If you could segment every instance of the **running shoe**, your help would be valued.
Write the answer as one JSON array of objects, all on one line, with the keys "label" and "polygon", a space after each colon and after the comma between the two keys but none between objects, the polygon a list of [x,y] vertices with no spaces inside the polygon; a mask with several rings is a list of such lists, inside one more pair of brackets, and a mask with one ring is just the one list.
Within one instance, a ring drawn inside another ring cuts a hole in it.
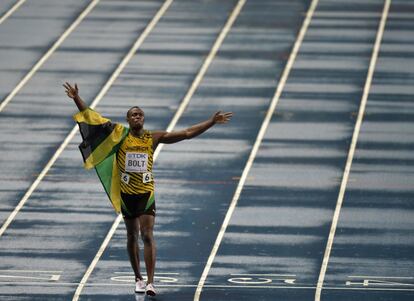
[{"label": "running shoe", "polygon": [[146,288],[145,281],[143,280],[138,280],[136,281],[135,292],[138,293],[145,293],[146,289],[144,288]]},{"label": "running shoe", "polygon": [[150,284],[147,284],[146,289],[146,294],[150,296],[155,296],[156,294],[155,288],[154,287],[152,283],[148,283]]}]

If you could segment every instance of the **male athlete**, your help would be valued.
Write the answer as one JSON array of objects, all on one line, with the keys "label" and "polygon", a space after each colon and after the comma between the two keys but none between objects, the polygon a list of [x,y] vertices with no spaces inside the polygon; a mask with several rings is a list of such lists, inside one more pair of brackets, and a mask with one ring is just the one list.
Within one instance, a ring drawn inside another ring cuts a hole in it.
[{"label": "male athlete", "polygon": [[[156,208],[154,196],[154,181],[152,173],[153,159],[153,154],[159,143],[171,144],[187,139],[191,139],[201,134],[214,125],[227,123],[232,116],[231,112],[217,112],[209,119],[184,130],[171,132],[161,131],[149,131],[144,128],[145,115],[143,110],[136,106],[129,109],[126,115],[126,120],[129,124],[129,128],[113,123],[88,107],[80,97],[77,85],[72,86],[66,82],[63,86],[68,97],[73,99],[80,112],[73,116],[79,126],[83,141],[79,147],[84,159],[86,168],[95,168],[102,183],[117,213],[121,212],[126,226],[127,234],[127,248],[136,283],[135,292],[155,296],[156,292],[153,284],[154,280],[155,258],[156,248],[153,235]],[[138,242],[139,231],[144,244],[144,257],[147,274],[147,284],[143,279],[140,272],[140,266]]]}]

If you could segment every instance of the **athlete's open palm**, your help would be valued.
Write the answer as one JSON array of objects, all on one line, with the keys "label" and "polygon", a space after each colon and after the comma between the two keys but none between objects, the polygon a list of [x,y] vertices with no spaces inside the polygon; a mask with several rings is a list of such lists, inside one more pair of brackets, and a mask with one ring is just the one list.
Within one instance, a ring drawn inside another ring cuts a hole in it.
[{"label": "athlete's open palm", "polygon": [[233,114],[232,112],[224,112],[219,111],[214,114],[212,118],[213,118],[214,123],[223,124],[227,123],[231,118]]},{"label": "athlete's open palm", "polygon": [[67,82],[63,85],[65,89],[65,93],[66,93],[68,97],[73,99],[78,96],[79,90],[77,85],[76,82],[74,87],[73,87]]}]

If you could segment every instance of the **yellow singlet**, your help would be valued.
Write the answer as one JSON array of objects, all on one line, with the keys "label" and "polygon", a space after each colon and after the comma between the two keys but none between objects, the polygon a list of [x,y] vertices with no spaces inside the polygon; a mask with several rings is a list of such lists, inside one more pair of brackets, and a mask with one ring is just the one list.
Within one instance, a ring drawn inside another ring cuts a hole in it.
[{"label": "yellow singlet", "polygon": [[138,137],[134,137],[131,133],[127,135],[117,153],[117,163],[121,177],[121,183],[120,187],[122,193],[131,194],[140,194],[154,191],[154,182],[152,174],[153,158],[153,145],[152,132],[145,130],[142,136]]}]

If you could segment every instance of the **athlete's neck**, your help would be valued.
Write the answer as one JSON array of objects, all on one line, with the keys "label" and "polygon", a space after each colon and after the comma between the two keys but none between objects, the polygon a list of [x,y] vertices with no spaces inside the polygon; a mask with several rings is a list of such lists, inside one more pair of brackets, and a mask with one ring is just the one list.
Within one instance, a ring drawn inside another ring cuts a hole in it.
[{"label": "athlete's neck", "polygon": [[132,136],[137,137],[143,136],[141,135],[144,133],[144,129],[142,128],[131,128],[130,130],[130,134],[131,132]]}]

